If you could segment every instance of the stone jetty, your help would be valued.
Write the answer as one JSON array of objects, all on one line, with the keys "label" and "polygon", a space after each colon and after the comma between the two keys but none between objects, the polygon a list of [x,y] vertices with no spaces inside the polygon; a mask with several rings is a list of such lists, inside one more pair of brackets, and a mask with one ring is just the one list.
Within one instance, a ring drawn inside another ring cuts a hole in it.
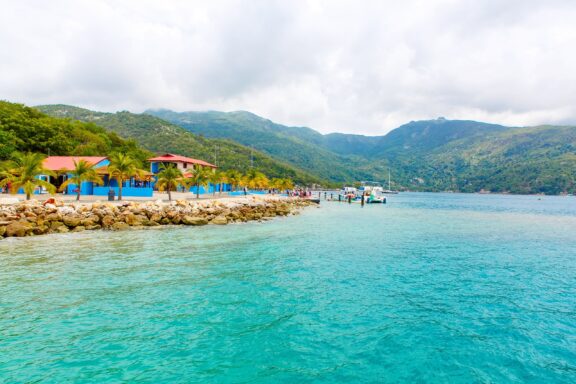
[{"label": "stone jetty", "polygon": [[216,225],[223,225],[231,223],[265,220],[278,216],[285,216],[298,213],[301,208],[312,204],[311,202],[297,198],[280,198],[272,197],[256,197],[199,201],[183,200],[168,202],[161,201],[108,203],[99,202],[66,204],[57,200],[47,203],[34,200],[8,205],[0,205],[0,239],[4,237],[19,237],[57,233],[77,232],[87,230],[120,230],[167,225],[185,225],[198,226],[211,224]]}]

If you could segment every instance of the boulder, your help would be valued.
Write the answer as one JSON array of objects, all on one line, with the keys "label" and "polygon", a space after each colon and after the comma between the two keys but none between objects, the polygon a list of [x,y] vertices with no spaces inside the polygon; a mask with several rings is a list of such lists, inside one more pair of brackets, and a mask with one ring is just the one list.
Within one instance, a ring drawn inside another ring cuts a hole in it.
[{"label": "boulder", "polygon": [[153,213],[150,217],[150,221],[153,221],[158,223],[162,220],[162,216],[158,213]]},{"label": "boulder", "polygon": [[31,223],[23,221],[16,221],[18,222],[13,222],[6,227],[5,234],[6,237],[22,237],[32,233],[33,227]]},{"label": "boulder", "polygon": [[61,233],[68,233],[70,231],[68,227],[64,225],[61,226],[56,229],[56,232]]},{"label": "boulder", "polygon": [[3,237],[6,232],[6,226],[2,225],[1,227],[0,225],[0,237]]},{"label": "boulder", "polygon": [[198,217],[186,216],[185,215],[182,219],[182,223],[186,225],[191,225],[196,226],[205,225],[209,223],[206,219]]},{"label": "boulder", "polygon": [[64,226],[64,223],[60,221],[52,221],[50,225],[50,229],[54,231],[58,229],[59,227]]},{"label": "boulder", "polygon": [[78,216],[64,216],[63,219],[64,224],[69,227],[73,228],[81,224],[81,218]]},{"label": "boulder", "polygon": [[102,219],[101,218],[102,226],[106,228],[110,227],[115,223],[115,219],[114,217],[110,215],[106,215]]},{"label": "boulder", "polygon": [[220,215],[213,218],[210,222],[211,224],[220,225],[225,225],[228,223],[228,219],[224,216]]},{"label": "boulder", "polygon": [[130,228],[130,227],[127,223],[118,221],[120,222],[115,222],[111,227],[112,230],[125,230]]},{"label": "boulder", "polygon": [[61,221],[62,217],[61,216],[59,213],[49,213],[45,218],[46,221]]}]

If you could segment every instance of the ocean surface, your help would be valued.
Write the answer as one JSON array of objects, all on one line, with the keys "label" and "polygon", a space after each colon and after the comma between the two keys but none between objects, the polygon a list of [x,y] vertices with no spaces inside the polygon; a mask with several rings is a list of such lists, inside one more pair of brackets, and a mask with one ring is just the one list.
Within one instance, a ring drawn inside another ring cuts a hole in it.
[{"label": "ocean surface", "polygon": [[322,202],[321,208],[309,208],[300,215],[262,223],[199,227],[179,227],[123,232],[89,232],[0,241],[0,383],[534,383],[576,383],[576,197],[555,197],[409,193],[391,196],[387,205],[362,206],[354,204]]}]

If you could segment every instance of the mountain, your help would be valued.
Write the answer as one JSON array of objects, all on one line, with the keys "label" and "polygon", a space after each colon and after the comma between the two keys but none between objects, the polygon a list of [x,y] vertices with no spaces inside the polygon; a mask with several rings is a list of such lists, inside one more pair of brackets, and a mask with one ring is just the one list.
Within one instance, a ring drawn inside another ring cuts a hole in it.
[{"label": "mountain", "polygon": [[276,158],[329,180],[339,182],[346,180],[361,180],[373,177],[372,172],[365,171],[365,160],[344,156],[323,146],[324,136],[310,128],[289,127],[278,124],[248,112],[243,111],[226,113],[214,111],[204,112],[188,112],[178,113],[167,110],[149,110],[144,113],[155,116],[180,126],[191,132],[211,138],[226,138],[256,149]]},{"label": "mountain", "polygon": [[252,164],[263,171],[270,177],[288,177],[299,183],[317,183],[322,182],[323,178],[273,158],[263,153],[226,139],[212,139],[191,133],[183,128],[151,115],[130,113],[125,111],[114,113],[97,112],[68,105],[45,105],[35,107],[40,111],[49,115],[74,121],[89,122],[116,134],[133,140],[143,147],[154,152],[162,152],[175,153],[187,156],[199,158],[215,163],[224,170],[233,168],[244,172],[248,170]]},{"label": "mountain", "polygon": [[213,138],[227,138],[261,150],[269,155],[337,182],[349,182],[361,180],[385,181],[389,168],[393,174],[393,188],[430,191],[448,190],[470,192],[488,190],[496,192],[556,194],[575,190],[576,186],[576,128],[552,126],[528,127],[510,127],[473,121],[440,119],[410,122],[382,136],[367,136],[336,133],[323,135],[309,128],[284,126],[247,112],[175,112],[167,110],[149,110],[145,112],[179,125],[192,132]]}]

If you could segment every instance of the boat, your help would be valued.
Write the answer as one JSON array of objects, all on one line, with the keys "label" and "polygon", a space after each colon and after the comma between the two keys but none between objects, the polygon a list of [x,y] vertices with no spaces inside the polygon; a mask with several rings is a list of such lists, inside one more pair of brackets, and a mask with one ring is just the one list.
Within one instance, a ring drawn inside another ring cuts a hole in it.
[{"label": "boat", "polygon": [[353,199],[355,199],[355,198],[357,194],[357,189],[358,188],[345,186],[340,190],[339,195],[339,199],[343,200],[347,200],[349,197]]},{"label": "boat", "polygon": [[388,171],[388,188],[387,190],[383,190],[382,193],[387,194],[397,194],[400,192],[391,190],[391,179],[390,168]]},{"label": "boat", "polygon": [[380,183],[365,181],[361,183],[361,187],[357,189],[356,195],[357,199],[361,199],[364,195],[365,203],[370,204],[378,203],[385,204],[386,202],[386,198],[383,194],[384,190]]}]

